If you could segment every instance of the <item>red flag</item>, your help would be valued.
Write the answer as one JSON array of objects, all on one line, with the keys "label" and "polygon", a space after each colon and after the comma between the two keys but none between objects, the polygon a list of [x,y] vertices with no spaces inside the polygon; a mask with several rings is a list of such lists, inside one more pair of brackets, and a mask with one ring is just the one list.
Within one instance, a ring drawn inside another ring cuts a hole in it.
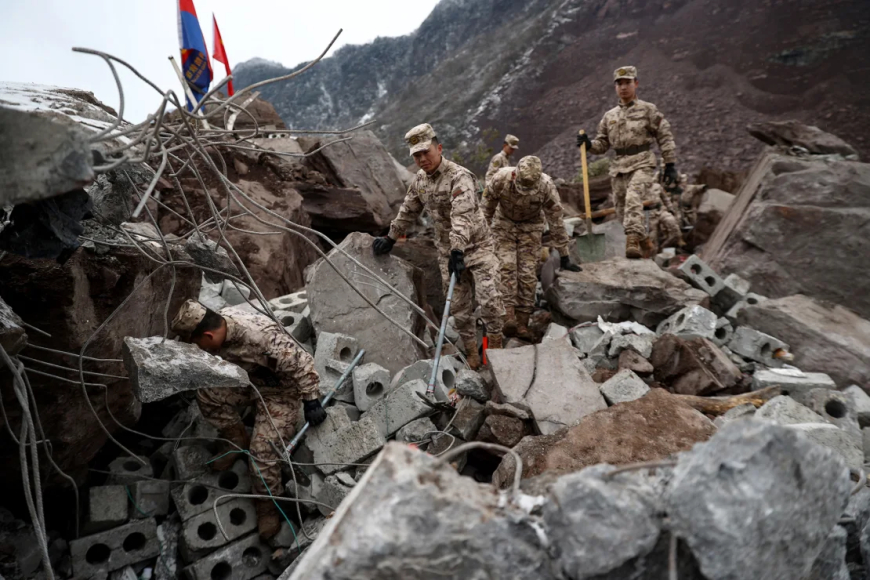
[{"label": "red flag", "polygon": [[[226,75],[229,76],[231,72],[228,59],[215,16],[213,14],[214,30],[214,47],[212,56],[217,62],[222,62],[225,66]],[[233,97],[234,91],[232,80],[230,80],[228,84],[228,95]]]}]

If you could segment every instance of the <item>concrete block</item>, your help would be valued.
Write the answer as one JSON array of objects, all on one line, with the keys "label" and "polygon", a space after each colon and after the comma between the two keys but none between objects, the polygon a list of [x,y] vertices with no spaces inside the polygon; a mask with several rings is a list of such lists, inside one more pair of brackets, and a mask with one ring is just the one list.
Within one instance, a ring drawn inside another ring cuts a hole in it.
[{"label": "concrete block", "polygon": [[636,400],[644,396],[649,390],[648,385],[633,372],[630,370],[626,369],[620,371],[611,378],[599,386],[599,390],[609,405]]},{"label": "concrete block", "polygon": [[257,528],[257,515],[253,500],[244,498],[236,498],[218,503],[217,510],[220,521],[228,537],[224,537],[217,523],[214,511],[211,507],[213,500],[209,504],[209,510],[191,518],[183,523],[181,538],[181,553],[186,563],[192,563],[214,550],[247,534]]},{"label": "concrete block", "polygon": [[728,348],[735,353],[752,360],[773,367],[781,367],[784,363],[776,357],[777,351],[783,350],[788,351],[789,345],[769,335],[757,331],[748,327],[742,326],[735,330],[731,340],[728,344]]},{"label": "concrete block", "polygon": [[727,345],[730,341],[733,335],[733,326],[727,318],[722,317],[717,320],[714,335],[710,340],[716,345],[721,347]]},{"label": "concrete block", "polygon": [[83,527],[83,533],[90,534],[116,527],[125,523],[128,518],[128,496],[124,485],[108,485],[106,486],[97,486],[89,488],[89,501],[87,517]]},{"label": "concrete block", "polygon": [[713,300],[714,304],[722,311],[727,311],[732,308],[735,304],[744,300],[749,292],[750,286],[749,282],[737,275],[732,273],[727,276],[724,280],[722,289],[716,294]]},{"label": "concrete block", "polygon": [[724,286],[724,282],[721,277],[699,258],[695,255],[691,255],[678,269],[682,276],[694,286],[699,289],[707,293],[711,296],[715,296]]},{"label": "concrete block", "polygon": [[413,420],[433,414],[433,409],[422,401],[419,395],[425,396],[427,388],[425,381],[418,379],[407,382],[388,392],[385,397],[376,403],[363,415],[363,419],[367,418],[376,424],[382,437],[386,438],[392,435],[402,427]]},{"label": "concrete block", "polygon": [[[644,358],[649,358],[652,352],[653,345],[656,339],[656,335],[650,334],[641,335],[629,334],[614,336],[609,344],[608,357],[618,357],[621,352],[626,349],[634,350]],[[594,357],[595,349],[591,352],[589,357]]]},{"label": "concrete block", "polygon": [[223,281],[221,292],[222,298],[226,301],[229,306],[236,306],[247,302],[251,293],[250,289],[242,285],[227,279]]},{"label": "concrete block", "polygon": [[375,363],[369,363],[357,366],[353,371],[352,383],[353,381],[354,401],[355,405],[360,411],[364,412],[370,409],[372,405],[385,396],[386,391],[390,384],[390,375],[388,370],[381,366]]},{"label": "concrete block", "polygon": [[721,428],[725,425],[741,418],[749,418],[755,416],[756,408],[752,403],[747,403],[730,409],[723,414],[715,418],[713,422],[717,429]]},{"label": "concrete block", "polygon": [[848,394],[851,399],[851,404],[857,415],[859,423],[862,427],[870,426],[870,397],[865,390],[857,385],[851,385],[842,392]]},{"label": "concrete block", "polygon": [[572,344],[584,355],[589,354],[605,333],[594,323],[589,324],[591,325],[576,327],[570,332]]},{"label": "concrete block", "polygon": [[716,314],[700,306],[690,306],[679,311],[662,322],[657,329],[657,335],[669,333],[685,339],[702,338],[712,339],[715,335],[717,320]]},{"label": "concrete block", "polygon": [[397,431],[396,436],[396,441],[411,444],[417,444],[423,441],[428,441],[434,434],[437,429],[435,425],[430,418],[425,417],[410,422]]},{"label": "concrete block", "polygon": [[[457,374],[457,369],[451,357],[441,357],[439,364],[439,371],[436,375],[435,398],[439,401],[446,401],[450,390],[454,388]],[[414,380],[421,380],[428,384],[434,360],[430,359],[419,361],[403,369],[393,377],[390,387],[391,390]]]},{"label": "concrete block", "polygon": [[260,540],[257,533],[252,533],[216,551],[184,569],[184,572],[190,580],[249,580],[266,572],[272,551],[267,545]]},{"label": "concrete block", "polygon": [[251,485],[247,458],[237,460],[230,470],[218,473],[209,473],[202,476],[196,481],[185,484],[172,490],[170,495],[183,522],[199,514],[211,509],[215,499],[227,493],[250,493]]},{"label": "concrete block", "polygon": [[128,485],[146,478],[154,478],[153,469],[150,463],[143,464],[131,457],[118,457],[109,464],[108,469],[111,473],[107,479],[107,485]]},{"label": "concrete block", "polygon": [[324,474],[332,474],[344,468],[345,464],[352,463],[359,463],[378,452],[385,445],[386,440],[377,421],[373,420],[373,414],[377,417],[376,407],[371,410],[358,421],[351,423],[348,427],[328,433],[321,440],[320,445],[313,449],[314,462],[322,465],[318,467]]},{"label": "concrete block", "polygon": [[813,389],[836,389],[836,385],[830,377],[823,373],[806,373],[796,369],[766,369],[758,370],[753,374],[752,386],[753,390],[774,386],[782,387],[782,394],[790,396],[802,404],[807,404],[806,395]]},{"label": "concrete block", "polygon": [[306,342],[315,334],[309,316],[304,313],[300,313],[282,310],[278,310],[273,313],[288,332],[300,342]]},{"label": "concrete block", "polygon": [[73,569],[76,576],[86,578],[105,573],[157,556],[159,552],[155,519],[141,520],[107,531],[87,536],[70,542],[70,546]]},{"label": "concrete block", "polygon": [[485,419],[484,409],[484,405],[470,398],[463,398],[457,405],[456,411],[453,420],[452,431],[466,441],[472,441],[476,436]]},{"label": "concrete block", "polygon": [[[292,460],[304,463],[313,463],[315,454],[324,452],[326,444],[335,432],[349,428],[353,422],[351,414],[352,410],[347,404],[336,404],[326,408],[327,417],[325,421],[316,427],[310,428],[302,442],[294,453]],[[303,465],[299,468],[309,475],[316,469],[312,466]]]},{"label": "concrete block", "polygon": [[749,293],[744,299],[736,303],[726,312],[725,317],[730,320],[733,324],[737,324],[739,315],[742,310],[748,306],[753,306],[767,300],[766,297],[753,293]]},{"label": "concrete block", "polygon": [[551,322],[548,326],[546,331],[541,341],[554,340],[559,340],[563,339],[567,336],[568,332],[567,328],[558,324]]},{"label": "concrete block", "polygon": [[172,454],[163,475],[164,479],[175,480],[188,480],[197,478],[209,472],[209,468],[207,464],[211,457],[211,453],[205,447],[197,446],[187,446],[176,449]]},{"label": "concrete block", "polygon": [[860,429],[857,413],[851,402],[851,397],[846,393],[826,388],[810,390],[805,394],[803,404],[824,418],[829,422],[843,429],[858,433]]},{"label": "concrete block", "polygon": [[304,290],[276,298],[269,301],[269,305],[272,307],[273,311],[285,311],[299,313],[303,312],[308,306],[307,291]]},{"label": "concrete block", "polygon": [[127,486],[133,499],[129,508],[130,519],[140,519],[157,516],[165,516],[169,513],[170,501],[170,485],[168,481],[152,480],[143,480]]},{"label": "concrete block", "polygon": [[[321,392],[325,394],[332,391],[338,378],[357,355],[360,347],[358,341],[354,338],[346,335],[321,332],[317,341],[317,346],[314,357],[315,368],[321,380],[320,386]],[[334,398],[337,400],[354,403],[353,381],[348,378],[335,393]]]}]

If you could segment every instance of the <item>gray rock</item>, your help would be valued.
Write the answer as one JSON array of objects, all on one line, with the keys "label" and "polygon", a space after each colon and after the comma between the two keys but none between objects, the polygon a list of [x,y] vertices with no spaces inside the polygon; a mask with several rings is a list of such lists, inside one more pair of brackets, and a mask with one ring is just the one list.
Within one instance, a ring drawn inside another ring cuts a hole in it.
[{"label": "gray rock", "polygon": [[[391,443],[385,448],[331,519],[290,576],[294,580],[371,580],[384,578],[385,570],[403,571],[388,575],[395,577],[483,578],[548,580],[556,578],[535,528],[527,522],[526,514],[508,502],[502,507],[498,495],[469,478],[460,476],[451,466],[438,464],[434,458],[399,444]],[[437,573],[420,570],[421,566],[430,571],[431,562],[438,562]]]},{"label": "gray rock", "polygon": [[527,433],[524,423],[520,419],[513,417],[501,415],[488,415],[477,434],[476,441],[489,442],[512,448],[518,444]]},{"label": "gray rock", "polygon": [[708,299],[707,293],[692,288],[685,282],[663,271],[650,260],[629,260],[622,258],[615,258],[598,263],[584,264],[582,272],[561,272],[545,295],[548,303],[572,324],[595,320],[601,316],[612,322],[627,320],[634,320],[646,326],[654,326],[675,312],[686,306],[705,303]]},{"label": "gray rock", "polygon": [[619,354],[618,365],[619,370],[629,369],[639,375],[647,376],[653,373],[654,369],[653,365],[646,359],[636,352],[630,349],[626,349]]},{"label": "gray rock", "polygon": [[753,374],[752,389],[756,390],[773,386],[781,386],[784,393],[803,403],[805,395],[811,390],[820,388],[831,389],[836,389],[836,385],[830,377],[823,373],[806,373],[790,369],[760,369]]},{"label": "gray rock", "polygon": [[224,280],[224,276],[221,276],[220,272],[239,278],[241,274],[226,250],[213,241],[196,232],[190,236],[185,244],[185,249],[197,265],[207,268],[203,270],[203,275],[209,282],[216,283]]},{"label": "gray rock", "polygon": [[455,387],[457,392],[465,397],[469,397],[481,403],[485,403],[489,400],[491,395],[486,386],[484,381],[478,373],[469,369],[461,369],[456,377]]},{"label": "gray rock", "polygon": [[457,405],[453,423],[451,428],[453,432],[466,441],[473,441],[485,420],[484,405],[470,398],[463,398]]},{"label": "gray rock", "polygon": [[625,334],[613,337],[610,343],[608,354],[610,358],[618,357],[621,352],[626,349],[631,349],[638,353],[642,358],[649,358],[652,352],[653,345],[656,339],[655,334],[634,335],[636,334]]},{"label": "gray rock", "polygon": [[180,392],[202,388],[240,388],[250,385],[247,373],[239,367],[204,351],[195,345],[169,340],[165,340],[161,337],[138,338],[124,337],[123,359],[136,397],[143,403],[161,400]]},{"label": "gray rock", "polygon": [[588,354],[599,341],[605,333],[596,324],[592,323],[587,326],[581,326],[573,329],[570,334],[573,345],[584,355]]},{"label": "gray rock", "polygon": [[386,438],[394,434],[403,426],[416,419],[433,414],[433,409],[422,400],[419,395],[425,395],[427,388],[426,382],[418,379],[403,384],[391,390],[382,398],[373,404],[367,412],[363,414],[362,418],[372,421],[376,424],[382,436]]},{"label": "gray rock", "polygon": [[[707,442],[696,445],[692,451],[681,456],[665,496],[666,506],[672,529],[688,543],[706,578],[727,579],[763,578],[767,580],[789,580],[805,577],[824,546],[827,537],[847,505],[851,486],[847,470],[837,454],[812,443],[791,430],[753,420],[745,420],[728,424]],[[752,573],[748,575],[747,565],[750,561]]]},{"label": "gray rock", "polygon": [[856,411],[859,424],[863,427],[870,426],[870,396],[862,388],[857,385],[852,385],[843,391],[851,397],[852,408]]},{"label": "gray rock", "polygon": [[826,539],[822,550],[812,567],[806,580],[850,580],[849,570],[846,563],[847,545],[847,533],[841,526],[836,525]]},{"label": "gray rock", "polygon": [[397,431],[396,436],[396,441],[404,443],[416,444],[424,441],[428,441],[434,434],[434,432],[438,430],[430,418],[424,417],[410,422]]},{"label": "gray rock", "polygon": [[511,404],[501,404],[491,401],[487,401],[485,405],[485,412],[487,416],[492,415],[513,417],[523,421],[531,420],[531,415],[525,410]]},{"label": "gray rock", "polygon": [[795,120],[788,120],[784,121],[768,121],[749,124],[747,130],[754,137],[769,145],[777,145],[790,148],[796,146],[804,149],[813,154],[822,155],[836,154],[857,159],[858,153],[853,147],[839,137],[811,125],[807,125]]},{"label": "gray rock", "polygon": [[23,326],[23,322],[19,316],[0,298],[0,345],[11,357],[19,353],[27,343],[27,335]]},{"label": "gray rock", "polygon": [[624,369],[599,386],[599,390],[609,405],[635,400],[644,396],[650,390],[646,383],[630,370]]},{"label": "gray rock", "polygon": [[606,408],[606,404],[597,387],[577,357],[573,348],[563,341],[552,341],[545,344],[528,346],[509,350],[493,350],[488,352],[489,363],[495,379],[495,399],[499,402],[513,404],[530,411],[533,416],[538,431],[544,434],[550,434],[563,427],[577,425],[585,415]]},{"label": "gray rock", "polygon": [[553,340],[557,340],[562,339],[566,337],[568,333],[568,329],[561,325],[554,323],[550,323],[541,341]]},{"label": "gray rock", "polygon": [[[446,401],[450,390],[455,387],[457,370],[452,357],[441,357],[436,375],[435,396],[438,401]],[[428,359],[419,361],[403,369],[393,376],[390,386],[390,391],[410,381],[420,380],[428,385],[434,360]]]},{"label": "gray rock", "polygon": [[717,316],[712,312],[700,306],[690,306],[679,311],[661,323],[656,330],[658,335],[669,333],[685,339],[700,338],[714,339],[717,325]]},{"label": "gray rock", "polygon": [[724,427],[725,425],[738,419],[753,417],[756,412],[756,408],[752,403],[747,403],[730,409],[723,414],[714,419],[714,425],[718,428]]}]

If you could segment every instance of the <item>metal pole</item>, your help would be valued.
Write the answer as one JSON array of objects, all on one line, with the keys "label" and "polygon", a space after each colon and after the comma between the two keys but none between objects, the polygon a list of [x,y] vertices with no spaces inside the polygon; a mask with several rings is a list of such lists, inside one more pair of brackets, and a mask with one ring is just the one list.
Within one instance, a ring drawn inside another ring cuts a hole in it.
[{"label": "metal pole", "polygon": [[[362,348],[357,355],[334,385],[333,389],[322,399],[321,404],[325,407],[350,374],[354,368],[362,359],[366,351]],[[285,452],[289,463],[289,457],[293,450],[310,427],[310,423],[307,421],[297,434],[288,445]]]},{"label": "metal pole", "polygon": [[432,370],[429,380],[426,393],[427,396],[432,396],[434,392],[436,378],[440,361],[442,348],[443,346],[447,323],[449,316],[451,303],[454,291],[456,280],[456,274],[452,272],[451,276],[439,333]]}]

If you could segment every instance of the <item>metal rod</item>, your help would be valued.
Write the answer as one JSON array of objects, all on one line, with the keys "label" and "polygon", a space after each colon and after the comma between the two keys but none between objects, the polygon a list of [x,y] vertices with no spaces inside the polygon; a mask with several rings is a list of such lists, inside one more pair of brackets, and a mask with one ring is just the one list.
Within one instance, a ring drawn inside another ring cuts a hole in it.
[{"label": "metal rod", "polygon": [[[348,377],[354,368],[362,359],[366,351],[362,348],[354,359],[345,370],[341,376],[336,382],[333,388],[323,399],[320,403],[324,406],[330,401],[335,393],[341,386]],[[307,421],[297,434],[288,445],[285,451],[287,459],[289,463],[289,457],[293,450],[310,427],[310,423]]]},{"label": "metal rod", "polygon": [[426,394],[428,396],[432,396],[434,392],[435,384],[443,346],[449,314],[456,281],[456,274],[451,272],[451,277],[438,337],[433,365],[428,384]]}]

